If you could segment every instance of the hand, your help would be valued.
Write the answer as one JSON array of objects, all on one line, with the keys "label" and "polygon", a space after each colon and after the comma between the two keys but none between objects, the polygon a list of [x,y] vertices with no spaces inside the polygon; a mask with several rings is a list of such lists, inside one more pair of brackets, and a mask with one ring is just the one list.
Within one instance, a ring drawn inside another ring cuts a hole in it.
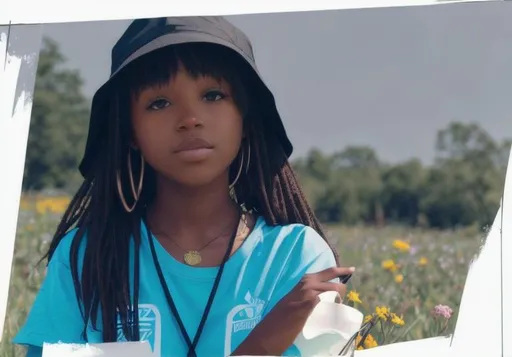
[{"label": "hand", "polygon": [[332,282],[330,281],[343,275],[352,274],[356,269],[343,267],[333,267],[313,274],[306,274],[299,282],[270,312],[255,328],[236,350],[232,355],[269,355],[278,356],[283,354],[293,343],[302,330],[311,313],[320,300],[319,295],[324,292],[329,291],[336,291],[342,298],[346,292],[346,288],[345,284]]}]

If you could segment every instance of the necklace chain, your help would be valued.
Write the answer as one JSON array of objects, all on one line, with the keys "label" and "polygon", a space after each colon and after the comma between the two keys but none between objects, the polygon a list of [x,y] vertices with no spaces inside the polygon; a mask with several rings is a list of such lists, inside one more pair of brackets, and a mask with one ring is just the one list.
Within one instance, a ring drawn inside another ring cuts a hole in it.
[{"label": "necklace chain", "polygon": [[[190,266],[194,266],[200,264],[202,260],[202,255],[199,253],[219,238],[224,236],[224,234],[221,234],[215,237],[208,242],[202,247],[196,250],[192,249],[192,250],[185,249],[180,246],[177,242],[164,232],[160,233],[168,238],[174,244],[184,252],[183,257],[184,262]],[[247,217],[245,213],[242,213],[236,230],[236,235],[235,239],[241,234],[240,229],[245,228],[241,231],[245,234],[245,233],[248,228]]]}]

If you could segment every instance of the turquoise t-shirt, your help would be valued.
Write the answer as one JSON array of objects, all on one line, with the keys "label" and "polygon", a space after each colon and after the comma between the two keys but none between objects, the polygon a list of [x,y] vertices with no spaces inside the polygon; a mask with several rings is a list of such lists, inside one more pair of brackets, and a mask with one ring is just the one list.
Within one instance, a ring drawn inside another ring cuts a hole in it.
[{"label": "turquoise t-shirt", "polygon": [[[198,356],[229,356],[252,330],[269,312],[298,282],[304,274],[317,272],[336,265],[334,256],[328,245],[316,231],[310,227],[299,224],[280,226],[268,226],[263,218],[259,217],[253,230],[242,245],[228,260],[211,309],[196,350]],[[84,343],[81,337],[83,323],[75,293],[70,270],[69,257],[70,245],[75,231],[71,231],[60,243],[48,267],[47,274],[29,314],[26,323],[15,338],[13,343],[32,346],[42,346],[44,342]],[[142,242],[140,252],[140,284],[139,307],[140,339],[149,341],[156,357],[186,356],[187,346],[168,306],[153,262],[146,230],[142,229]],[[156,238],[152,237],[156,251],[165,278],[181,317],[189,335],[193,339],[208,299],[218,268],[214,267],[191,267],[176,260],[161,246]],[[96,331],[89,327],[88,334],[89,343],[101,343],[101,331]],[[286,355],[301,355],[293,344],[287,351]]]}]

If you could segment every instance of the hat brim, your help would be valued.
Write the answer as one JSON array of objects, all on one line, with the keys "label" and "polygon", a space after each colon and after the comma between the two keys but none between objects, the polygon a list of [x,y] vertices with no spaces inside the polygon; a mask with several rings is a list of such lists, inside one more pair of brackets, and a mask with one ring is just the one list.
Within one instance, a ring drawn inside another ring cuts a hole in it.
[{"label": "hat brim", "polygon": [[266,108],[265,113],[265,125],[269,125],[276,134],[285,154],[289,158],[293,151],[293,146],[288,137],[276,105],[274,96],[262,78],[255,64],[248,55],[229,42],[204,32],[176,32],[161,36],[148,43],[140,48],[127,58],[102,86],[95,93],[92,101],[88,135],[85,148],[84,155],[79,166],[79,171],[84,178],[89,175],[95,159],[100,154],[100,145],[103,135],[108,135],[106,114],[109,108],[109,92],[114,78],[130,63],[144,55],[158,49],[173,45],[196,42],[210,43],[220,45],[228,48],[240,55],[251,68],[256,76],[259,88],[258,92],[261,96],[258,103]]}]

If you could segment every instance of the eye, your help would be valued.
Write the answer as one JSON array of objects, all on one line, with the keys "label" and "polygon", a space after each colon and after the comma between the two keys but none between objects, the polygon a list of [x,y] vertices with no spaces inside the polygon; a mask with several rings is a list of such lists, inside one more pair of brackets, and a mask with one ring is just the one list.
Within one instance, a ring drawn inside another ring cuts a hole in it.
[{"label": "eye", "polygon": [[147,108],[149,110],[159,110],[164,108],[170,105],[169,101],[168,101],[164,99],[160,98],[156,100],[151,102]]},{"label": "eye", "polygon": [[226,98],[226,95],[220,91],[218,90],[211,90],[206,93],[203,98],[207,101],[218,101],[223,99]]}]

